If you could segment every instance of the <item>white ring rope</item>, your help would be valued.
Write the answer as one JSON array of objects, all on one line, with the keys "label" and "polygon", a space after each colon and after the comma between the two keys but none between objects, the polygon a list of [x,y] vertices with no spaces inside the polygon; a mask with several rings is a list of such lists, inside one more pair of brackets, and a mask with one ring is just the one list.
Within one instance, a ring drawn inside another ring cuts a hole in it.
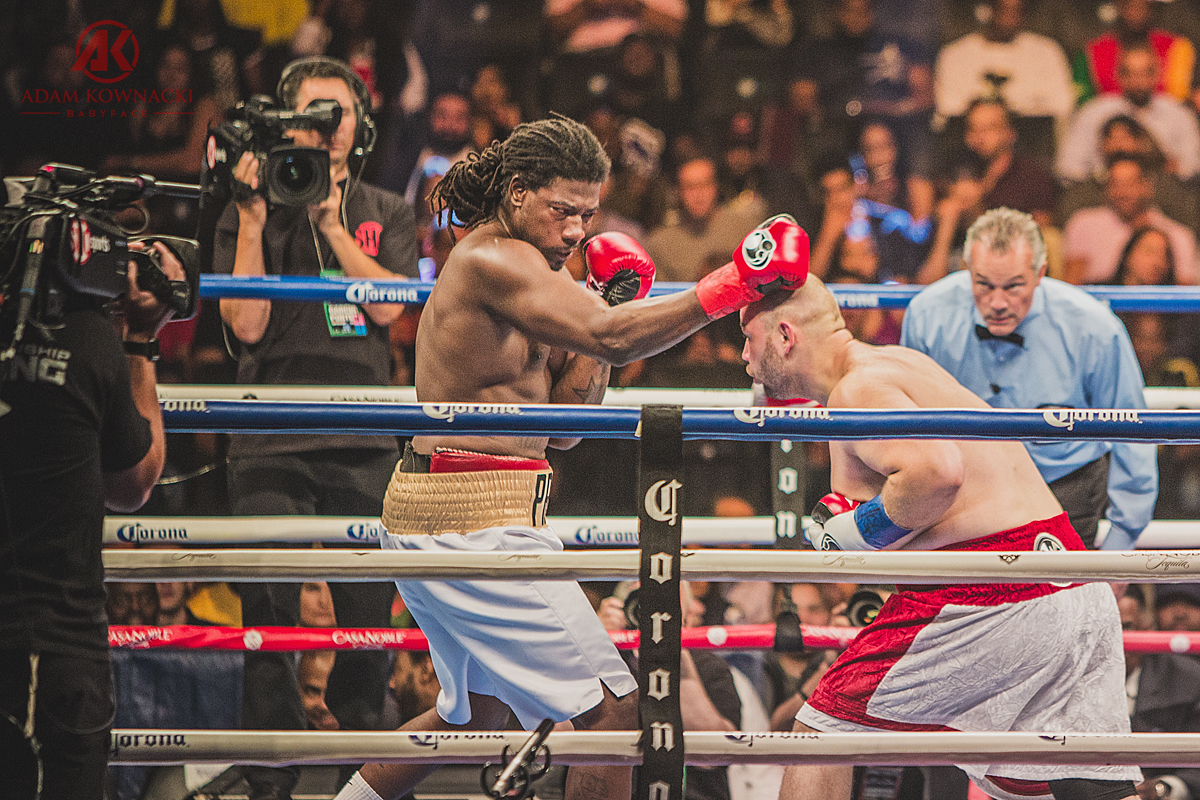
[{"label": "white ring rope", "polygon": [[[822,733],[818,734],[684,732],[683,737],[687,764],[712,766],[751,763],[792,764],[946,765],[976,763],[1061,764],[1122,764],[1146,766],[1200,766],[1200,733],[1070,734],[951,732]],[[516,750],[529,736],[523,732],[436,733],[432,732],[291,732],[119,729],[112,732],[113,749],[110,764],[165,765],[189,763],[236,763],[274,765],[380,762],[433,764],[498,762],[504,745]],[[546,741],[554,764],[640,764],[639,732],[555,732]]]},{"label": "white ring rope", "polygon": [[[365,544],[377,542],[383,530],[380,518],[361,518],[306,516],[185,517],[110,517],[104,520],[104,543],[245,544],[268,542],[308,543],[312,542]],[[688,517],[683,520],[682,541],[684,545],[772,545],[775,540],[775,517],[722,518],[718,517]],[[593,547],[638,547],[638,518],[628,517],[549,517],[547,522],[565,544]],[[1195,540],[1200,547],[1200,523],[1196,523]]]},{"label": "white ring rope", "polygon": [[[383,530],[380,519],[318,516],[170,517],[129,517],[109,516],[104,520],[103,541],[106,546],[120,543],[197,545],[278,542],[301,544],[317,542],[365,545],[377,542]],[[772,517],[685,517],[682,528],[682,545],[690,546],[774,545],[776,520]],[[636,547],[639,542],[637,517],[548,517],[548,524],[564,544],[591,548]],[[1200,520],[1153,520],[1143,531],[1136,543],[1136,548],[1161,550],[1200,548]],[[1097,541],[1102,541],[1109,527],[1108,520],[1100,520]],[[810,520],[806,515],[801,524],[806,527]]]},{"label": "white ring rope", "polygon": [[[296,386],[263,385],[159,385],[158,393],[159,400],[231,400],[254,399],[274,401],[401,403],[416,403],[417,399],[414,387],[376,386]],[[753,406],[756,402],[750,389],[608,388],[602,405],[621,407],[636,407],[648,404],[671,404],[692,407],[736,408]],[[1184,387],[1146,387],[1145,394],[1147,408],[1156,410],[1200,409],[1200,389]]]},{"label": "white ring rope", "polygon": [[[1187,583],[1200,581],[1200,551],[1073,551],[1043,552],[939,551],[839,552],[705,549],[684,551],[681,558],[680,578],[693,581],[860,582],[891,584],[1028,583],[1076,581]],[[444,553],[368,550],[208,550],[112,549],[102,552],[107,581],[190,581],[292,582],[307,581],[371,582],[412,579],[453,580],[501,580],[534,579],[595,581],[637,579],[641,552],[634,550],[546,553],[504,553],[482,552]]]}]

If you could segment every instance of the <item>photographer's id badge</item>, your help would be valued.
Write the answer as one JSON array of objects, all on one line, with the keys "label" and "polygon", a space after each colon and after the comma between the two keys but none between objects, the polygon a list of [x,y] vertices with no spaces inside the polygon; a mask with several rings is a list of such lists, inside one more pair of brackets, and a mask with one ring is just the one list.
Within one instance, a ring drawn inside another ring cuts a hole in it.
[{"label": "photographer's id badge", "polygon": [[[352,336],[363,337],[367,335],[367,326],[365,314],[359,305],[348,303],[327,303],[324,306],[327,323],[331,337],[343,337]],[[319,275],[324,278],[344,277],[344,273],[337,269],[322,269]]]}]

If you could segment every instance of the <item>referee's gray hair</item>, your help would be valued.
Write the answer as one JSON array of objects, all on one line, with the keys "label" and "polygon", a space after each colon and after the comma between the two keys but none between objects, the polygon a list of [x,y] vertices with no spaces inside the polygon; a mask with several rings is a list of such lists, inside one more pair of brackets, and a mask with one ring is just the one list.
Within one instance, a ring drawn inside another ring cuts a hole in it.
[{"label": "referee's gray hair", "polygon": [[1037,224],[1029,214],[1004,207],[989,210],[979,217],[968,229],[963,248],[963,260],[970,267],[971,252],[976,241],[983,242],[990,251],[999,253],[1010,252],[1018,241],[1024,241],[1030,249],[1032,256],[1032,266],[1035,273],[1046,264],[1046,245]]}]

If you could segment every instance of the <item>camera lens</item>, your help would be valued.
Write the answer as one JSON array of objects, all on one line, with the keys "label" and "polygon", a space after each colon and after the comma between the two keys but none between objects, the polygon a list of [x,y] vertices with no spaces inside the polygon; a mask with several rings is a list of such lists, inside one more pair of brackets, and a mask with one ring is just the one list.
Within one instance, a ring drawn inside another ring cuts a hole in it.
[{"label": "camera lens", "polygon": [[314,148],[284,146],[273,149],[267,159],[267,195],[269,201],[285,205],[300,206],[322,202],[330,193],[328,152]]},{"label": "camera lens", "polygon": [[280,184],[290,191],[301,192],[311,184],[313,180],[312,160],[299,158],[292,154],[284,157],[281,161],[277,174]]}]

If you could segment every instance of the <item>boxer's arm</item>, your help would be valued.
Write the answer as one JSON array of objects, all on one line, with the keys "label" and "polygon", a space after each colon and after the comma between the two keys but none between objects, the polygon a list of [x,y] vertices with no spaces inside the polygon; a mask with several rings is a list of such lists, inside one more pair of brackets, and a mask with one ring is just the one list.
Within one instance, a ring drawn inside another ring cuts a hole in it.
[{"label": "boxer's arm", "polygon": [[462,263],[473,271],[470,282],[479,305],[537,341],[611,365],[623,365],[662,351],[706,325],[710,320],[697,299],[694,289],[610,306],[595,293],[576,283],[566,271],[550,272],[542,255],[530,244],[512,239],[498,239],[493,245],[479,248],[470,261]]},{"label": "boxer's arm", "polygon": [[[953,504],[964,477],[964,467],[961,452],[955,442],[946,440],[876,440],[846,443],[850,454],[870,470],[882,476],[885,480],[877,498],[888,519],[897,526],[914,532],[889,545],[888,550],[902,547],[917,534],[937,522]],[[830,406],[887,410],[918,408],[916,404],[901,390],[864,375],[841,382],[853,381],[857,386],[837,387],[838,394],[830,398]]]},{"label": "boxer's arm", "polygon": [[[553,379],[550,394],[550,402],[558,404],[579,404],[598,405],[603,399],[610,375],[610,366],[590,357],[556,350],[550,357]],[[570,449],[580,442],[582,438],[551,438],[548,442],[549,447],[562,450]],[[562,367],[556,371],[552,366],[561,361]]]}]

